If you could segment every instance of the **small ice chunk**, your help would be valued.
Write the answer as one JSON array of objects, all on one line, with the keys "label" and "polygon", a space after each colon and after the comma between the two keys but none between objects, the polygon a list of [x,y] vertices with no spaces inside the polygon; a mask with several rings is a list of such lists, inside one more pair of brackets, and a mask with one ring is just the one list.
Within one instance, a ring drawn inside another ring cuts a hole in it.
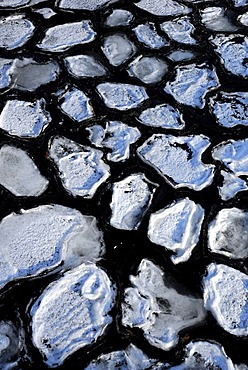
[{"label": "small ice chunk", "polygon": [[232,0],[233,3],[235,7],[242,7],[247,5],[248,3],[248,1],[246,0]]},{"label": "small ice chunk", "polygon": [[109,166],[103,162],[102,158],[103,154],[100,150],[98,150],[78,144],[68,138],[56,136],[50,141],[49,148],[49,156],[54,161],[58,168],[61,180],[65,189],[74,196],[81,196],[87,198],[92,198],[100,185],[105,182],[110,175],[109,170]]},{"label": "small ice chunk", "polygon": [[41,175],[39,170],[33,161],[26,152],[18,148],[7,145],[3,145],[0,150],[0,185],[4,186],[8,190],[16,196],[39,196],[47,189],[48,185],[48,181]]},{"label": "small ice chunk", "polygon": [[237,18],[240,23],[245,26],[248,27],[248,12],[247,12],[239,16],[237,17],[239,18]]},{"label": "small ice chunk", "polygon": [[201,21],[205,27],[213,31],[220,31],[229,32],[236,31],[237,27],[233,24],[232,23],[227,16],[226,13],[225,9],[221,7],[208,7],[200,11],[201,17]]},{"label": "small ice chunk", "polygon": [[[138,268],[137,276],[130,276],[132,287],[125,289],[125,297],[122,306],[122,322],[124,326],[139,328],[143,331],[145,337],[151,345],[166,350],[170,350],[178,343],[180,331],[200,323],[204,320],[205,314],[202,300],[194,297],[188,294],[183,294],[178,292],[175,286],[179,287],[178,281],[164,273],[160,268],[147,259],[143,259]],[[181,292],[183,287],[181,285]]]},{"label": "small ice chunk", "polygon": [[141,136],[140,132],[137,128],[129,126],[121,122],[117,121],[111,121],[106,123],[106,129],[99,125],[95,125],[87,129],[91,133],[89,138],[92,144],[101,147],[105,147],[111,149],[111,153],[106,154],[109,161],[118,162],[123,161],[129,158],[130,152],[130,145],[136,142]]},{"label": "small ice chunk", "polygon": [[3,321],[3,319],[0,323],[0,366],[1,370],[19,369],[18,362],[23,345],[23,334],[22,330],[17,329],[12,322],[8,321]]},{"label": "small ice chunk", "polygon": [[119,66],[125,62],[133,56],[136,51],[136,48],[134,44],[123,34],[116,34],[108,36],[104,39],[102,50],[111,65],[115,66]]},{"label": "small ice chunk", "polygon": [[138,107],[141,103],[148,99],[148,96],[144,87],[130,84],[114,83],[110,83],[106,82],[98,85],[97,90],[103,99],[105,104],[107,107],[123,111]]},{"label": "small ice chunk", "polygon": [[128,70],[128,74],[133,77],[135,77],[139,79],[143,82],[147,84],[150,84],[157,83],[161,81],[168,70],[168,66],[167,66],[166,62],[159,58],[152,56],[140,56],[134,60],[130,65]]},{"label": "small ice chunk", "polygon": [[96,77],[100,77],[106,75],[107,71],[106,69],[95,57],[88,55],[84,54],[86,55],[79,55],[66,57],[64,60],[66,66],[68,70],[73,76],[77,78]]},{"label": "small ice chunk", "polygon": [[223,264],[212,263],[208,266],[207,275],[203,280],[204,298],[204,303],[207,310],[211,311],[211,312],[220,326],[229,333],[238,336],[248,336],[248,309],[247,311],[248,303],[248,276],[245,274],[235,269]]},{"label": "small ice chunk", "polygon": [[117,1],[117,0],[69,0],[57,0],[57,1],[56,5],[60,8],[64,9],[77,10],[82,10],[93,11],[113,3]]},{"label": "small ice chunk", "polygon": [[211,184],[214,176],[214,166],[210,164],[204,164],[201,159],[203,152],[207,149],[210,144],[209,139],[205,136],[201,135],[176,137],[171,135],[155,134],[148,139],[142,146],[138,148],[138,154],[142,160],[156,169],[165,179],[169,184],[175,188],[186,187],[197,191],[201,190]]},{"label": "small ice chunk", "polygon": [[106,26],[111,27],[123,26],[127,26],[132,22],[133,18],[133,14],[127,10],[123,9],[113,9],[112,13],[107,17],[106,22],[105,21]]},{"label": "small ice chunk", "polygon": [[165,88],[165,92],[173,96],[179,103],[191,106],[195,108],[204,108],[206,102],[205,97],[208,92],[218,87],[219,85],[219,80],[214,68],[209,68],[205,63],[200,65],[192,64],[185,66],[179,66],[176,70],[176,75],[173,81],[168,81]]},{"label": "small ice chunk", "polygon": [[195,28],[191,22],[189,17],[181,17],[183,18],[178,18],[171,21],[167,21],[161,24],[161,28],[171,39],[180,43],[194,45],[198,42],[192,36],[193,31],[194,32]]},{"label": "small ice chunk", "polygon": [[149,239],[154,243],[162,246],[169,250],[173,251],[175,253],[171,257],[172,262],[176,264],[187,261],[190,257],[193,250],[199,241],[199,238],[204,217],[204,210],[200,205],[187,198],[175,202],[163,209],[151,214],[149,223],[148,234]]},{"label": "small ice chunk", "polygon": [[34,32],[35,28],[33,24],[30,20],[26,19],[24,15],[15,15],[7,17],[0,19],[0,48],[3,48],[7,50],[12,50],[22,46],[30,39]]},{"label": "small ice chunk", "polygon": [[156,30],[155,25],[156,24],[150,22],[145,24],[141,24],[134,28],[133,30],[136,35],[137,39],[146,46],[152,49],[159,49],[165,46],[168,46],[169,44],[165,39],[165,38],[159,35]]},{"label": "small ice chunk", "polygon": [[104,334],[106,329],[112,321],[110,312],[115,300],[115,289],[108,276],[102,269],[93,264],[81,264],[80,266],[64,274],[64,276],[48,286],[31,308],[32,324],[32,336],[34,345],[37,347],[44,357],[46,362],[49,367],[55,367],[62,364],[67,357],[79,349],[91,344]]},{"label": "small ice chunk", "polygon": [[35,12],[42,15],[45,19],[49,19],[53,16],[57,14],[50,8],[41,8],[43,9],[39,9],[35,10]]},{"label": "small ice chunk", "polygon": [[13,59],[0,58],[0,89],[2,89],[6,88],[10,86],[12,81],[12,76],[14,69],[15,61],[17,60]]},{"label": "small ice chunk", "polygon": [[144,174],[140,173],[136,173],[127,177],[123,180],[120,181],[113,184],[113,191],[112,200],[110,205],[112,212],[110,221],[110,225],[118,229],[125,230],[136,230],[139,226],[152,201],[153,195],[158,185],[149,181]]},{"label": "small ice chunk", "polygon": [[191,12],[191,8],[181,4],[176,1],[172,0],[141,0],[137,3],[134,4],[141,9],[146,11],[154,15],[161,16],[174,16],[178,15],[187,14]]},{"label": "small ice chunk", "polygon": [[225,201],[234,198],[237,193],[241,191],[248,190],[248,187],[245,181],[236,176],[232,173],[225,171],[221,170],[221,174],[224,178],[222,186],[219,186],[218,188],[221,199]]},{"label": "small ice chunk", "polygon": [[162,105],[158,105],[153,108],[149,108],[143,111],[139,117],[139,121],[143,124],[148,126],[157,127],[168,129],[175,129],[180,130],[184,128],[185,124],[179,111],[175,108],[168,104],[160,104]]},{"label": "small ice chunk", "polygon": [[74,87],[73,87],[69,89],[58,98],[64,102],[60,103],[60,107],[63,113],[64,113],[72,119],[78,122],[82,122],[83,121],[91,118],[94,116],[94,112],[92,107],[90,103],[90,99],[84,94],[84,92]]},{"label": "small ice chunk", "polygon": [[167,57],[174,62],[181,62],[191,60],[195,58],[196,56],[196,54],[194,52],[185,50],[177,50],[172,52],[167,56]]},{"label": "small ice chunk", "polygon": [[44,130],[51,121],[51,117],[48,111],[45,110],[46,103],[44,98],[31,102],[19,100],[8,100],[3,109],[0,115],[0,128],[8,132],[8,134],[15,136],[27,138],[34,138],[38,137],[40,133]]}]

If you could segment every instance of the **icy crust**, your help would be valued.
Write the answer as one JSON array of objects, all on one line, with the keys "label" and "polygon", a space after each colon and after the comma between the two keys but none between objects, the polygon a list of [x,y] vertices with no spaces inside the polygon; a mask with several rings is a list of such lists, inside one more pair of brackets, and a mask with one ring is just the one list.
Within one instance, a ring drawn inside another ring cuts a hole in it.
[{"label": "icy crust", "polygon": [[185,123],[179,111],[175,108],[168,104],[160,104],[162,105],[158,105],[153,108],[149,108],[143,111],[139,117],[139,121],[143,124],[147,126],[158,127],[166,129],[173,129],[180,130],[184,128],[185,127]]},{"label": "icy crust", "polygon": [[191,296],[178,293],[171,285],[173,280],[166,281],[166,276],[163,271],[149,260],[143,259],[139,266],[137,276],[130,276],[132,287],[126,289],[124,301],[122,305],[122,322],[124,326],[140,328],[144,333],[145,337],[151,345],[166,350],[170,350],[177,344],[179,339],[178,335],[181,330],[192,326],[198,324],[204,320],[205,315],[202,300]]},{"label": "icy crust", "polygon": [[221,254],[228,257],[232,259],[244,259],[248,257],[248,213],[240,209],[233,207],[235,208],[227,208],[220,210],[216,217],[214,219],[209,225],[208,232],[208,247],[210,251],[216,253]]},{"label": "icy crust", "polygon": [[216,48],[215,52],[219,55],[224,66],[227,71],[235,75],[240,76],[245,78],[248,77],[248,67],[246,61],[248,57],[248,39],[245,35],[236,34],[228,36],[223,34],[219,35],[210,38],[210,41]]},{"label": "icy crust", "polygon": [[148,229],[148,238],[154,243],[162,246],[175,253],[171,257],[172,262],[176,264],[187,261],[190,257],[193,250],[199,241],[202,223],[204,219],[204,209],[198,204],[187,198],[176,201],[165,208],[160,210],[155,213],[151,214]]},{"label": "icy crust", "polygon": [[92,118],[94,116],[94,112],[92,107],[90,103],[90,99],[84,94],[84,92],[74,87],[69,87],[63,94],[59,96],[59,100],[60,102],[59,104],[62,111],[64,113],[68,116],[73,120],[77,122],[81,122],[88,119]]},{"label": "icy crust", "polygon": [[93,11],[116,2],[118,0],[82,0],[56,0],[56,5],[60,8],[64,9],[77,10],[82,10]]},{"label": "icy crust", "polygon": [[48,111],[45,110],[46,103],[45,99],[41,98],[41,99],[31,102],[19,100],[8,100],[5,105],[0,115],[0,129],[7,131],[11,135],[26,138],[34,138],[38,137],[51,121],[51,117]]},{"label": "icy crust", "polygon": [[2,89],[6,88],[10,86],[12,81],[12,75],[14,68],[15,59],[12,59],[0,58],[0,89]]},{"label": "icy crust", "polygon": [[106,26],[110,27],[127,26],[132,22],[133,18],[134,18],[132,13],[124,9],[113,9],[112,13],[107,17],[105,24]]},{"label": "icy crust", "polygon": [[58,205],[43,205],[38,207],[27,210],[21,210],[18,214],[12,213],[4,218],[0,224],[0,288],[4,287],[7,283],[20,278],[31,277],[53,269],[63,262],[65,266],[77,265],[83,261],[92,261],[99,258],[103,251],[102,234],[97,227],[95,217],[83,215],[76,210],[66,207]]},{"label": "icy crust", "polygon": [[59,170],[59,175],[65,189],[74,196],[81,196],[87,198],[92,198],[100,185],[107,180],[110,175],[109,170],[109,166],[103,162],[102,158],[103,154],[100,150],[98,150],[78,144],[68,138],[56,136],[57,137],[52,138],[49,144],[49,156],[55,163]]},{"label": "icy crust", "polygon": [[19,369],[18,362],[19,358],[23,345],[23,335],[22,331],[17,329],[12,322],[8,321],[1,320],[0,323],[0,364],[1,370],[10,370],[15,369],[15,370]]},{"label": "icy crust", "polygon": [[55,367],[62,364],[67,357],[79,349],[91,344],[95,342],[99,336],[103,335],[104,331],[111,322],[112,318],[109,313],[114,303],[115,297],[115,291],[114,287],[106,273],[94,264],[82,264],[66,274],[58,280],[48,286],[34,304],[31,310],[32,322],[32,333],[33,343],[43,355],[48,366]]},{"label": "icy crust", "polygon": [[136,230],[139,226],[141,222],[143,217],[148,209],[150,205],[155,191],[158,185],[149,181],[142,172],[128,176],[123,180],[113,184],[113,192],[112,199],[110,205],[112,212],[110,220],[110,225],[118,229],[127,230]]},{"label": "icy crust", "polygon": [[248,303],[248,279],[247,275],[231,267],[221,264],[212,263],[208,266],[207,275],[203,280],[204,298],[204,303],[207,310],[210,310],[220,326],[229,333],[238,336],[248,336],[248,309],[247,311]]},{"label": "icy crust", "polygon": [[159,58],[152,56],[140,56],[134,60],[130,65],[128,70],[128,74],[133,77],[135,77],[147,84],[152,84],[157,83],[161,81],[168,70],[168,67],[166,62],[160,58]]},{"label": "icy crust", "polygon": [[145,24],[141,24],[134,28],[133,30],[138,40],[146,46],[152,49],[159,49],[165,46],[168,46],[169,44],[165,39],[165,38],[159,35],[156,30],[155,25],[156,24],[150,22]]},{"label": "icy crust", "polygon": [[26,152],[18,148],[7,145],[3,145],[0,150],[0,185],[4,186],[8,190],[16,196],[26,197],[27,196],[38,196],[42,194],[47,188],[49,183],[47,179],[41,175],[39,170],[33,161]]},{"label": "icy crust", "polygon": [[123,111],[135,108],[149,98],[144,87],[136,85],[129,84],[115,83],[110,83],[106,82],[98,85],[97,90],[104,102],[107,107],[118,110]]},{"label": "icy crust", "polygon": [[227,16],[226,13],[225,9],[221,7],[207,7],[200,12],[201,16],[201,21],[205,27],[213,31],[220,31],[229,32],[236,31],[238,27],[234,26]]},{"label": "icy crust", "polygon": [[181,4],[176,1],[172,0],[141,0],[137,3],[134,4],[141,9],[146,11],[154,15],[161,16],[173,16],[187,14],[191,12],[191,8]]},{"label": "icy crust", "polygon": [[64,61],[69,73],[71,73],[74,77],[78,78],[99,77],[106,75],[107,71],[105,67],[94,57],[89,55],[84,54],[86,55],[81,54],[83,55],[78,55],[66,57]]},{"label": "icy crust", "polygon": [[64,24],[55,26],[50,28],[46,31],[44,39],[37,46],[41,49],[52,52],[61,52],[67,50],[72,47],[76,45],[85,44],[90,42],[95,39],[96,33],[91,26],[91,22],[88,20],[84,20],[80,22],[68,23]]},{"label": "icy crust", "polygon": [[34,32],[35,28],[31,21],[25,19],[25,15],[16,15],[7,17],[0,19],[0,48],[3,48],[7,50],[12,50],[22,46],[30,39]]},{"label": "icy crust", "polygon": [[188,17],[181,17],[183,18],[178,18],[171,21],[167,21],[161,24],[161,28],[171,39],[180,43],[186,44],[195,45],[197,42],[193,36],[192,35],[195,29],[194,25],[190,22],[190,18]]},{"label": "icy crust", "polygon": [[128,39],[126,35],[122,34],[116,34],[108,36],[104,39],[102,50],[104,54],[108,60],[111,65],[115,66],[119,66],[125,62],[133,56],[136,51],[136,48],[134,44]]},{"label": "icy crust", "polygon": [[197,191],[201,190],[211,184],[214,176],[214,166],[209,164],[205,164],[200,160],[203,153],[208,147],[210,143],[209,139],[205,136],[201,135],[176,137],[171,135],[155,134],[148,139],[137,151],[142,160],[156,169],[166,180],[169,184],[175,188],[186,187]]},{"label": "icy crust", "polygon": [[111,121],[106,123],[106,127],[105,128],[99,125],[95,125],[86,129],[90,132],[89,138],[92,144],[98,147],[103,147],[107,148],[111,150],[111,152],[107,154],[107,160],[114,162],[118,162],[123,161],[129,158],[130,154],[130,145],[136,142],[141,136],[140,132],[137,128],[129,126],[121,122],[117,121]]},{"label": "icy crust", "polygon": [[205,105],[206,101],[205,97],[207,93],[213,89],[217,88],[219,85],[219,80],[214,68],[210,68],[205,63],[200,65],[192,64],[185,66],[179,66],[176,70],[176,74],[175,79],[166,83],[165,92],[173,96],[176,101],[182,104],[188,105],[193,107],[202,109]]}]

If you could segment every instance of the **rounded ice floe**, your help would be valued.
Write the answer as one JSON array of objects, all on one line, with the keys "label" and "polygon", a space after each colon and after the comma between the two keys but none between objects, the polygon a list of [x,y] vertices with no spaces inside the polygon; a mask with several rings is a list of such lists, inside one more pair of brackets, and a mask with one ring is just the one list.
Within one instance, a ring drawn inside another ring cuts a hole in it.
[{"label": "rounded ice floe", "polygon": [[16,59],[12,59],[0,58],[0,89],[2,89],[6,88],[10,86],[12,82],[12,76],[14,71],[14,67]]},{"label": "rounded ice floe", "polygon": [[179,293],[173,286],[179,284],[172,277],[167,275],[157,266],[147,259],[143,259],[138,268],[137,276],[130,276],[132,287],[126,289],[124,300],[122,304],[122,322],[124,326],[135,328],[140,328],[143,332],[145,337],[151,345],[166,350],[170,350],[178,343],[180,330],[196,325],[203,321],[205,317],[205,313],[202,300],[193,296]]},{"label": "rounded ice floe", "polygon": [[211,184],[214,176],[214,166],[210,164],[204,164],[201,159],[203,152],[207,149],[210,144],[209,140],[206,136],[200,135],[176,137],[171,135],[155,134],[148,139],[137,151],[142,160],[156,169],[166,180],[169,184],[175,188],[186,187],[197,191],[201,190]]},{"label": "rounded ice floe", "polygon": [[240,23],[244,26],[248,27],[248,12],[247,12],[239,16],[237,17],[239,18],[237,18]]},{"label": "rounded ice floe", "polygon": [[225,8],[221,7],[207,7],[200,11],[201,17],[201,21],[205,27],[213,31],[220,31],[229,32],[236,31],[237,27],[230,21],[226,14]]},{"label": "rounded ice floe", "polygon": [[103,99],[105,104],[107,107],[123,111],[135,108],[149,98],[144,87],[136,85],[130,84],[114,83],[110,83],[106,82],[98,85],[97,90],[100,95]]},{"label": "rounded ice floe", "polygon": [[84,54],[86,55],[79,55],[66,57],[64,60],[66,66],[69,72],[70,73],[75,77],[79,78],[94,77],[99,77],[104,76],[107,72],[106,68],[94,57],[89,55]]},{"label": "rounded ice floe", "polygon": [[12,370],[19,369],[18,362],[23,345],[23,332],[14,326],[13,322],[1,320],[0,323],[0,366],[1,370]]},{"label": "rounded ice floe", "polygon": [[192,33],[193,33],[195,29],[194,25],[190,22],[190,18],[188,17],[181,17],[183,18],[178,18],[171,21],[167,21],[161,24],[161,28],[171,39],[180,43],[194,45],[197,43],[195,39],[195,38],[192,37]]},{"label": "rounded ice floe", "polygon": [[175,108],[168,104],[160,104],[162,105],[158,105],[153,108],[149,108],[143,111],[139,117],[139,121],[143,124],[148,126],[157,127],[168,129],[174,129],[179,130],[184,128],[185,124],[184,119],[183,121],[182,116],[179,111]]},{"label": "rounded ice floe", "polygon": [[146,11],[154,15],[161,16],[174,16],[178,15],[187,14],[191,12],[190,8],[177,2],[178,1],[170,0],[141,0],[137,3],[134,4],[141,9]]},{"label": "rounded ice floe", "polygon": [[176,70],[176,75],[173,81],[169,81],[166,85],[165,92],[173,96],[179,103],[191,106],[195,108],[204,108],[206,101],[205,97],[208,92],[218,87],[219,85],[219,80],[214,68],[210,68],[205,64],[198,65],[194,64],[192,64],[185,66],[179,66]]},{"label": "rounded ice floe", "polygon": [[168,70],[168,67],[165,61],[160,58],[159,58],[152,56],[140,56],[134,60],[130,65],[128,71],[129,75],[133,77],[135,77],[139,79],[143,82],[147,84],[151,84],[160,82],[161,81]]},{"label": "rounded ice floe", "polygon": [[61,52],[66,50],[74,46],[89,43],[95,39],[96,33],[93,29],[89,20],[84,20],[80,22],[68,23],[64,24],[55,26],[50,28],[46,31],[44,39],[37,46],[41,49],[52,52]]},{"label": "rounded ice floe", "polygon": [[204,209],[198,204],[187,198],[175,202],[163,209],[151,214],[148,229],[148,238],[154,243],[162,246],[175,253],[171,257],[172,262],[176,264],[187,261],[190,257],[193,250],[199,241],[202,223],[204,219]]},{"label": "rounded ice floe", "polygon": [[67,138],[57,136],[52,138],[49,144],[49,156],[55,163],[58,168],[61,180],[65,189],[74,196],[81,196],[87,198],[92,198],[100,185],[105,182],[110,175],[109,167],[102,159],[103,153],[99,150],[81,145]]},{"label": "rounded ice floe", "polygon": [[27,210],[21,210],[18,214],[12,213],[3,219],[0,223],[0,288],[2,288],[8,283],[19,278],[32,277],[47,271],[54,269],[64,262],[64,268],[78,265],[84,261],[93,261],[98,259],[104,250],[102,234],[98,228],[95,217],[82,215],[79,211],[58,205],[43,205],[38,207]]},{"label": "rounded ice floe", "polygon": [[191,60],[195,58],[197,54],[191,51],[179,49],[180,50],[173,51],[167,55],[168,58],[174,62],[182,62]]},{"label": "rounded ice floe", "polygon": [[112,13],[107,17],[106,22],[105,21],[106,26],[111,27],[123,26],[127,26],[132,22],[133,18],[133,14],[127,10],[123,9],[113,9]]},{"label": "rounded ice floe", "polygon": [[56,5],[60,8],[65,9],[78,10],[82,10],[93,11],[103,7],[104,6],[111,4],[117,1],[117,0],[69,0],[57,0]]},{"label": "rounded ice floe", "polygon": [[66,274],[58,280],[48,286],[32,307],[31,311],[32,321],[32,333],[33,343],[43,355],[48,366],[55,367],[62,364],[67,357],[79,349],[91,344],[97,340],[104,332],[112,320],[110,312],[115,300],[115,289],[109,278],[105,272],[94,264],[82,264]]},{"label": "rounded ice floe", "polygon": [[63,113],[64,113],[77,122],[81,122],[88,119],[92,118],[94,116],[94,112],[92,107],[90,103],[90,99],[84,94],[84,92],[74,87],[71,87],[61,95],[59,96],[59,100],[63,102],[61,103],[60,101],[60,107]]},{"label": "rounded ice floe", "polygon": [[122,180],[113,184],[113,190],[112,199],[110,205],[112,212],[110,220],[110,225],[118,229],[127,230],[136,230],[139,226],[142,220],[142,219],[150,205],[155,191],[158,185],[149,181],[143,173],[138,173],[129,176]]},{"label": "rounded ice floe", "polygon": [[204,303],[207,310],[210,310],[220,326],[229,333],[238,336],[248,336],[248,313],[247,309],[248,303],[248,276],[245,274],[235,269],[223,264],[212,263],[208,266],[207,275],[203,280],[204,298]]},{"label": "rounded ice floe", "polygon": [[159,49],[165,46],[168,46],[169,44],[165,39],[165,38],[159,35],[156,30],[155,25],[154,23],[148,23],[144,24],[141,24],[134,28],[133,30],[136,35],[137,39],[146,46],[152,49]]},{"label": "rounded ice floe", "polygon": [[108,36],[104,39],[102,50],[111,65],[115,66],[119,66],[125,62],[133,56],[136,51],[136,48],[134,44],[123,34],[116,34]]},{"label": "rounded ice floe", "polygon": [[26,19],[24,15],[15,15],[7,17],[0,19],[0,48],[3,48],[7,50],[12,50],[22,46],[30,39],[34,32],[35,27],[30,20]]},{"label": "rounded ice floe", "polygon": [[247,182],[232,173],[223,170],[222,169],[221,174],[223,177],[223,181],[222,185],[218,187],[219,192],[221,199],[225,201],[230,199],[234,197],[237,193],[241,191],[248,190]]}]

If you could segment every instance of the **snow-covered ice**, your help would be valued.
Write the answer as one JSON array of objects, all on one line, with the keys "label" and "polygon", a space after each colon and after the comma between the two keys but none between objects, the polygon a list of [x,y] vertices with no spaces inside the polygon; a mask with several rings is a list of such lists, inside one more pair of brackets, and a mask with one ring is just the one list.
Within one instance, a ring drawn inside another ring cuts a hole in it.
[{"label": "snow-covered ice", "polygon": [[74,77],[79,78],[96,77],[100,77],[106,75],[107,71],[107,69],[93,56],[85,54],[80,55],[70,56],[64,59],[65,63],[66,66],[68,70]]},{"label": "snow-covered ice", "polygon": [[161,16],[173,16],[187,14],[191,12],[191,8],[188,7],[176,1],[172,0],[141,0],[137,3],[134,4],[141,9],[146,11],[154,15]]},{"label": "snow-covered ice", "polygon": [[197,44],[197,43],[196,39],[192,36],[193,32],[194,34],[195,28],[191,21],[189,17],[181,17],[183,18],[178,18],[171,21],[166,21],[161,24],[161,29],[174,41],[176,41],[183,44],[188,44],[193,45]]},{"label": "snow-covered ice", "polygon": [[248,187],[246,181],[240,178],[232,173],[228,172],[225,170],[221,170],[221,174],[223,177],[223,182],[221,186],[218,186],[219,194],[221,198],[221,199],[225,201],[233,198],[238,192],[248,190]]},{"label": "snow-covered ice", "polygon": [[136,46],[129,39],[125,34],[113,34],[115,35],[110,35],[105,38],[103,43],[102,50],[104,54],[108,60],[110,64],[116,67],[121,65],[128,60],[135,54],[136,50]]},{"label": "snow-covered ice", "polygon": [[24,15],[15,15],[7,17],[0,19],[0,48],[3,48],[7,50],[12,50],[18,48],[22,46],[31,38],[34,33],[35,28],[32,22],[28,19],[26,19]]},{"label": "snow-covered ice", "polygon": [[128,71],[129,75],[137,78],[143,82],[147,84],[153,84],[157,83],[161,81],[168,70],[168,67],[165,61],[160,58],[159,58],[152,56],[140,56],[134,60],[130,65]]},{"label": "snow-covered ice", "polygon": [[154,49],[159,49],[165,46],[168,46],[169,44],[165,39],[165,38],[158,34],[154,23],[148,22],[150,23],[141,24],[135,27],[133,30],[138,40],[142,43],[149,48]]}]

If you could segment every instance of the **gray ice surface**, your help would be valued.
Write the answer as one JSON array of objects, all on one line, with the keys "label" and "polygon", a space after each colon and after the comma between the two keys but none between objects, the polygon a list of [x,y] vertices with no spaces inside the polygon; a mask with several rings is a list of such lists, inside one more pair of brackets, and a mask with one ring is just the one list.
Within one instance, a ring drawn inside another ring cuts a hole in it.
[{"label": "gray ice surface", "polygon": [[102,50],[104,54],[108,60],[110,64],[116,67],[121,65],[128,60],[134,55],[136,51],[136,47],[130,39],[124,34],[117,34],[119,33],[105,37],[103,43]]},{"label": "gray ice surface", "polygon": [[169,44],[165,39],[165,38],[159,35],[155,27],[154,23],[148,22],[150,23],[141,24],[135,27],[133,30],[138,40],[142,43],[149,48],[154,49],[159,49],[165,46],[168,46]]},{"label": "gray ice surface", "polygon": [[86,96],[84,92],[80,90],[75,87],[70,87],[64,92],[59,96],[59,105],[63,113],[64,113],[68,116],[73,120],[77,122],[81,122],[91,118],[95,115],[92,107],[90,103],[90,99]]},{"label": "gray ice surface", "polygon": [[174,62],[186,62],[191,60],[195,58],[197,54],[194,52],[188,50],[184,50],[181,49],[173,51],[167,55],[168,58]]},{"label": "gray ice surface", "polygon": [[197,43],[196,39],[192,36],[193,32],[194,34],[195,28],[191,21],[189,17],[183,17],[181,18],[177,18],[173,20],[169,21],[166,21],[161,24],[161,29],[174,41],[176,41],[183,44],[188,44],[193,45],[197,44]]},{"label": "gray ice surface", "polygon": [[107,69],[93,56],[85,54],[80,54],[82,55],[77,55],[66,57],[64,60],[66,66],[68,70],[74,77],[78,78],[99,77],[106,75],[107,71]]},{"label": "gray ice surface", "polygon": [[0,366],[1,370],[15,370],[19,369],[18,361],[21,356],[21,352],[23,349],[24,335],[23,331],[17,328],[11,321],[1,320],[0,323]]},{"label": "gray ice surface", "polygon": [[217,31],[230,32],[236,31],[238,29],[231,21],[226,14],[226,12],[225,8],[221,7],[207,7],[200,11],[201,17],[201,21],[205,27],[213,31]]},{"label": "gray ice surface", "polygon": [[34,32],[35,28],[32,22],[23,15],[15,15],[7,17],[0,19],[0,48],[3,48],[7,50],[12,50],[20,47],[24,45],[32,36]]},{"label": "gray ice surface", "polygon": [[111,27],[123,26],[127,26],[132,22],[133,18],[134,18],[132,13],[130,11],[123,9],[113,9],[111,14],[107,17],[105,24],[106,26]]},{"label": "gray ice surface", "polygon": [[168,67],[166,62],[160,58],[158,58],[154,56],[138,56],[129,66],[128,73],[130,76],[138,78],[138,79],[147,84],[154,84],[160,82],[163,78],[168,70]]},{"label": "gray ice surface", "polygon": [[187,14],[191,12],[191,8],[188,7],[176,1],[172,0],[141,0],[137,3],[134,4],[141,9],[146,11],[154,15],[161,16],[173,16]]}]

